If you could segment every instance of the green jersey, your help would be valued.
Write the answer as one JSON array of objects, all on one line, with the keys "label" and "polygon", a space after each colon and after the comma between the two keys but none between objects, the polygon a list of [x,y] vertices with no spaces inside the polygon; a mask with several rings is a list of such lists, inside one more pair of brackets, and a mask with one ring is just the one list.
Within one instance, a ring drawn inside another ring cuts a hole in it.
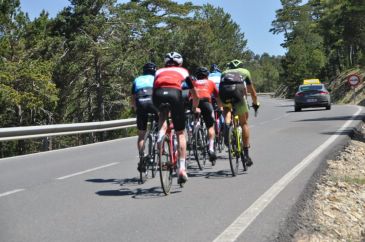
[{"label": "green jersey", "polygon": [[252,81],[251,80],[251,76],[250,72],[246,69],[242,68],[239,68],[235,69],[229,69],[225,71],[222,73],[221,82],[225,84],[233,84],[246,83],[246,85],[251,85]]}]

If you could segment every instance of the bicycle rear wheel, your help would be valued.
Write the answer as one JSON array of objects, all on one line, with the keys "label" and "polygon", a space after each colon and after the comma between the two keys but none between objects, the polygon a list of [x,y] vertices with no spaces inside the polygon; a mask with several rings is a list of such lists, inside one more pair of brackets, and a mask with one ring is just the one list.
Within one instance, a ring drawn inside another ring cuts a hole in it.
[{"label": "bicycle rear wheel", "polygon": [[159,165],[160,176],[161,186],[163,191],[165,195],[169,195],[170,191],[172,185],[173,171],[172,159],[171,161],[172,154],[170,154],[170,143],[168,137],[165,135],[162,140],[159,149],[159,153],[158,158],[159,156],[159,162],[158,167]]},{"label": "bicycle rear wheel", "polygon": [[207,157],[207,152],[206,139],[203,128],[201,126],[197,126],[194,133],[194,138],[193,145],[194,155],[199,168],[202,171],[205,166]]},{"label": "bicycle rear wheel", "polygon": [[155,146],[154,135],[155,134],[151,133],[150,134],[148,137],[148,152],[147,169],[148,175],[152,178],[154,178],[156,174],[157,170],[156,165],[157,167],[156,160],[156,153]]},{"label": "bicycle rear wheel", "polygon": [[235,130],[233,126],[231,126],[229,130],[229,133],[228,138],[229,136],[228,150],[230,166],[232,172],[232,176],[236,176],[238,173],[239,162],[240,156],[237,151],[237,143],[236,139],[237,139]]},{"label": "bicycle rear wheel", "polygon": [[221,127],[218,128],[221,129],[216,132],[216,143],[215,141],[216,151],[217,149],[220,154],[223,150],[223,128]]}]

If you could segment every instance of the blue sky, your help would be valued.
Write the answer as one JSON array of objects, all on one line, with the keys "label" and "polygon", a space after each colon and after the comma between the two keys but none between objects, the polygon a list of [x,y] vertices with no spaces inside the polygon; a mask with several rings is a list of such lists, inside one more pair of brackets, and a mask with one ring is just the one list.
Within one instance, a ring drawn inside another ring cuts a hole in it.
[{"label": "blue sky", "polygon": [[[230,14],[235,22],[240,25],[241,30],[244,34],[248,42],[248,48],[257,54],[269,53],[271,55],[285,55],[285,50],[280,45],[283,41],[283,35],[274,35],[268,31],[271,27],[271,23],[275,18],[275,11],[281,8],[280,0],[211,0],[207,1],[199,0],[194,0],[193,3],[201,5],[202,4],[209,3],[216,6],[222,7],[226,12]],[[42,9],[46,10],[53,17],[64,7],[69,5],[69,0],[21,0],[21,7],[23,11],[28,13],[31,19],[38,16]],[[186,2],[185,0],[176,0],[181,3]],[[120,2],[127,2],[125,1],[117,0]]]}]

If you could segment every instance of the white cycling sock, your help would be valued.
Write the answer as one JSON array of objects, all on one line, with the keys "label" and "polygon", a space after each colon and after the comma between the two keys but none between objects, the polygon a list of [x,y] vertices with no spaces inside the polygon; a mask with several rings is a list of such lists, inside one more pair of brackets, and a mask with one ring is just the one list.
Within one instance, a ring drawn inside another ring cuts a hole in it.
[{"label": "white cycling sock", "polygon": [[180,164],[179,165],[180,169],[187,169],[185,167],[186,163],[185,165],[186,162],[185,159],[180,159],[179,162]]},{"label": "white cycling sock", "polygon": [[214,139],[210,139],[209,142],[209,149],[210,151],[214,151]]}]

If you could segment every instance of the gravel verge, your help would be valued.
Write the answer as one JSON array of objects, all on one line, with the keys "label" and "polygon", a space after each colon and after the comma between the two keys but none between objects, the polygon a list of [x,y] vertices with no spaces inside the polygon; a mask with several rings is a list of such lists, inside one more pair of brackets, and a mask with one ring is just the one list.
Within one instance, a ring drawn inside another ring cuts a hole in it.
[{"label": "gravel verge", "polygon": [[363,122],[351,136],[351,139],[346,147],[327,160],[314,176],[311,182],[307,187],[302,197],[292,210],[291,215],[283,225],[276,241],[314,242],[339,241],[356,241],[365,242],[365,123]]}]

